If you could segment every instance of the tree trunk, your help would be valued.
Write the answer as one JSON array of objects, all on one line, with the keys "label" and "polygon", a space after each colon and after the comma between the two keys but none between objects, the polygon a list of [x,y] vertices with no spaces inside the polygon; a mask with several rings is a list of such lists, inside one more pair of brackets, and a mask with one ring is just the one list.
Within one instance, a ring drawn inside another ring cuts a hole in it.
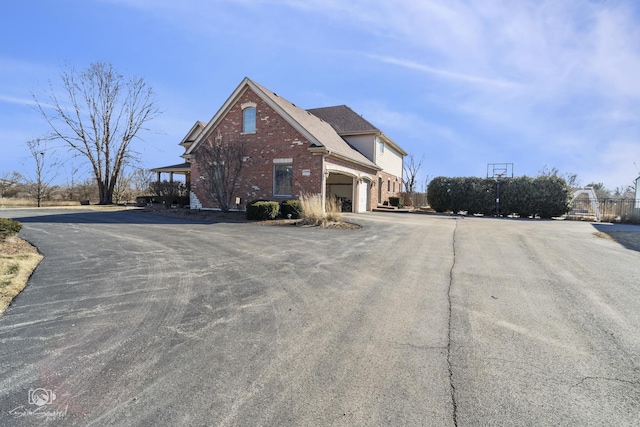
[{"label": "tree trunk", "polygon": [[112,201],[112,192],[109,191],[109,187],[105,185],[105,183],[99,180],[98,179],[99,201],[98,205],[108,205],[113,204]]}]

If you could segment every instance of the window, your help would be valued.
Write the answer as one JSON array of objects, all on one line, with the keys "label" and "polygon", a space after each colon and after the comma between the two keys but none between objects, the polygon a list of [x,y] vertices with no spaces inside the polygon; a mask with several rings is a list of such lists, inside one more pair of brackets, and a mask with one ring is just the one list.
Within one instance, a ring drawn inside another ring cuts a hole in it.
[{"label": "window", "polygon": [[243,110],[243,124],[242,133],[255,133],[256,129],[256,109],[252,107],[251,108],[247,108]]},{"label": "window", "polygon": [[379,147],[380,153],[384,153],[384,151],[385,145],[383,141],[379,141]]},{"label": "window", "polygon": [[293,169],[291,164],[286,165],[284,164],[275,164],[274,167],[274,196],[292,196],[292,171]]},{"label": "window", "polygon": [[391,190],[391,182],[392,181],[388,180],[387,191],[390,192]]}]

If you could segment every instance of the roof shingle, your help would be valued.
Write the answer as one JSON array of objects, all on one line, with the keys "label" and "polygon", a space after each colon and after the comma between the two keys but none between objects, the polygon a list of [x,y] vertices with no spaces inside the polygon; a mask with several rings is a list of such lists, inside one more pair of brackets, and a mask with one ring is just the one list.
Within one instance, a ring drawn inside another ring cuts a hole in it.
[{"label": "roof shingle", "polygon": [[308,132],[323,146],[331,152],[338,154],[364,165],[377,169],[381,168],[366,157],[360,152],[347,143],[342,137],[340,137],[330,122],[320,118],[310,112],[298,107],[294,104],[255,82],[251,80],[251,83],[272,101],[276,104],[294,120]]},{"label": "roof shingle", "polygon": [[339,105],[330,107],[316,108],[307,110],[316,116],[331,124],[338,134],[343,135],[366,133],[378,133],[381,131],[346,105]]}]

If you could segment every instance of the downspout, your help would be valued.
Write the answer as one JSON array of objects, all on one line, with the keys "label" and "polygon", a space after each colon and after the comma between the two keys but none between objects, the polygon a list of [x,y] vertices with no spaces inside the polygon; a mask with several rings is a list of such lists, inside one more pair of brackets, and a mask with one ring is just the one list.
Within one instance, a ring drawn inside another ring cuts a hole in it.
[{"label": "downspout", "polygon": [[326,155],[324,153],[321,157],[321,204],[323,213],[326,213],[326,181],[327,177],[325,171],[325,159]]}]

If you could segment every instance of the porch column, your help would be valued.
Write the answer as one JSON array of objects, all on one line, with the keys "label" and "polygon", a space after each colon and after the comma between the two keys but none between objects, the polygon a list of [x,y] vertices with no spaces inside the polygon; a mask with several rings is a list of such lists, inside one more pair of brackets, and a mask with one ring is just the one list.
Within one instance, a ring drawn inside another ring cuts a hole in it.
[{"label": "porch column", "polygon": [[359,199],[360,183],[360,179],[357,177],[353,177],[352,180],[352,212],[354,213],[359,212]]}]

